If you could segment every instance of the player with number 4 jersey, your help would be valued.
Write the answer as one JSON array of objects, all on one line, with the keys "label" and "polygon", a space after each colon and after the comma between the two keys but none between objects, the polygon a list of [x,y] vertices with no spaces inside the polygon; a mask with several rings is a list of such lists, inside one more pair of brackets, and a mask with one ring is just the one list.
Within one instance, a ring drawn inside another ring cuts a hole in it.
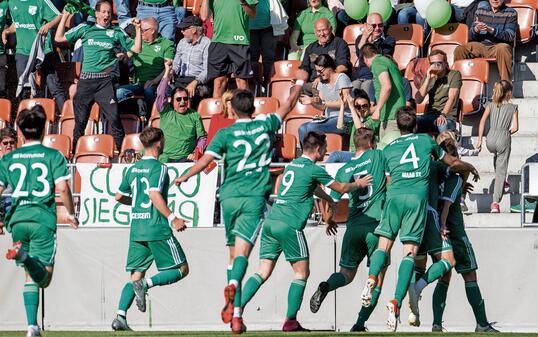
[{"label": "player with number 4 jersey", "polygon": [[275,133],[280,129],[282,121],[295,105],[298,99],[304,79],[299,79],[291,90],[290,97],[274,114],[260,115],[252,120],[252,115],[255,110],[252,92],[245,90],[236,90],[231,101],[231,108],[238,118],[231,126],[219,130],[202,157],[186,174],[175,180],[178,185],[202,171],[216,159],[224,161],[224,181],[219,191],[220,199],[226,234],[226,244],[229,248],[228,283],[224,290],[225,304],[221,312],[221,317],[224,323],[232,323],[232,333],[237,334],[244,332],[241,316],[241,284],[248,265],[248,258],[257,238],[262,223],[266,200],[270,192],[271,186],[269,167],[271,160]]},{"label": "player with number 4 jersey", "polygon": [[[26,109],[20,112],[17,119],[17,125],[25,139],[25,144],[21,147],[4,156],[0,162],[0,194],[6,187],[11,187],[13,203],[4,220],[7,231],[12,234],[13,247],[7,251],[6,257],[24,267],[26,272],[26,279],[23,294],[28,326],[27,336],[40,336],[40,329],[37,322],[37,314],[39,303],[39,288],[46,288],[50,284],[53,272],[56,243],[57,220],[56,213],[55,190],[59,193],[59,198],[68,212],[67,220],[75,230],[78,226],[78,221],[74,214],[74,206],[70,189],[68,183],[70,176],[65,157],[58,151],[41,145],[46,123],[46,116],[44,110],[39,104],[30,109]],[[2,222],[0,224],[0,234],[3,234]]]},{"label": "player with number 4 jersey", "polygon": [[370,306],[373,291],[377,283],[378,276],[385,265],[394,241],[398,233],[404,246],[403,259],[399,267],[397,283],[394,298],[386,305],[389,312],[387,323],[389,330],[396,331],[399,318],[399,312],[401,305],[409,286],[414,269],[414,260],[423,236],[427,212],[430,166],[433,157],[442,161],[456,171],[461,169],[472,172],[478,179],[478,173],[473,166],[445,153],[427,134],[414,134],[416,123],[416,113],[412,108],[404,107],[397,110],[397,123],[401,136],[388,145],[383,151],[386,161],[386,173],[389,180],[386,202],[383,212],[381,222],[374,232],[380,236],[377,250],[372,254],[369,272],[369,276],[362,294],[362,303],[364,307]]},{"label": "player with number 4 jersey", "polygon": [[[286,332],[293,331],[306,331],[297,320],[297,313],[300,308],[309,272],[309,254],[308,245],[303,230],[314,203],[314,194],[328,201],[334,209],[332,200],[319,185],[322,184],[340,193],[346,193],[359,188],[368,188],[371,178],[370,174],[358,179],[340,183],[335,181],[324,169],[316,165],[317,161],[323,160],[327,145],[325,135],[313,132],[309,132],[303,140],[303,156],[294,160],[286,166],[279,188],[279,193],[269,214],[263,226],[260,250],[260,262],[259,271],[251,277],[246,282],[241,302],[243,307],[249,302],[261,286],[270,276],[282,251],[294,270],[294,279],[290,286],[288,296],[288,307],[285,321],[282,330]],[[328,219],[327,233],[335,233],[335,223]]]},{"label": "player with number 4 jersey", "polygon": [[[161,129],[149,127],[142,131],[139,138],[144,147],[144,157],[126,170],[115,199],[122,204],[131,205],[131,224],[129,246],[126,269],[131,275],[131,281],[126,283],[121,294],[117,315],[111,324],[114,331],[131,330],[127,323],[126,317],[127,311],[135,298],[138,309],[142,312],[146,312],[146,295],[149,288],[175,283],[187,276],[189,271],[187,260],[180,244],[173,234],[171,230],[182,231],[186,228],[185,220],[177,218],[167,205],[167,197],[169,186],[168,168],[157,159],[162,153],[164,145],[164,135]],[[146,272],[151,265],[154,260],[159,273],[149,278],[145,278]]]}]

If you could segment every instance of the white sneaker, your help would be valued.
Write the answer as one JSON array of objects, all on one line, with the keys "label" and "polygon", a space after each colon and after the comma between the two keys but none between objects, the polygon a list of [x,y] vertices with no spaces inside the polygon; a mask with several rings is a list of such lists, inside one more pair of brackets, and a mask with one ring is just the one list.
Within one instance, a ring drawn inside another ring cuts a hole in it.
[{"label": "white sneaker", "polygon": [[484,326],[477,325],[475,329],[475,332],[479,332],[496,333],[500,333],[500,331],[494,328],[493,325],[495,323],[488,323],[488,325]]},{"label": "white sneaker", "polygon": [[26,335],[26,337],[32,337],[41,336],[40,330],[39,326],[29,326]]},{"label": "white sneaker", "polygon": [[420,327],[420,316],[415,315],[413,312],[410,312],[408,318],[408,323],[410,326],[419,327]]},{"label": "white sneaker", "polygon": [[388,302],[387,307],[388,313],[389,313],[387,321],[387,325],[388,329],[392,332],[396,332],[399,321],[399,308],[398,308],[396,300],[392,300]]},{"label": "white sneaker", "polygon": [[432,326],[432,332],[444,332],[445,328],[442,325],[434,324]]},{"label": "white sneaker", "polygon": [[409,323],[412,326],[420,326],[420,322],[419,318],[420,316],[419,309],[419,305],[418,303],[420,299],[420,295],[417,291],[415,287],[415,284],[411,284],[409,288],[408,287],[409,303],[409,307],[411,311],[411,312],[416,318],[415,323],[418,323],[418,325],[412,324],[411,321],[411,315],[408,317],[410,318]]},{"label": "white sneaker", "polygon": [[372,293],[374,289],[376,284],[376,280],[375,277],[369,277],[366,282],[365,286],[361,295],[361,300],[363,308],[364,307],[368,307],[371,305]]}]

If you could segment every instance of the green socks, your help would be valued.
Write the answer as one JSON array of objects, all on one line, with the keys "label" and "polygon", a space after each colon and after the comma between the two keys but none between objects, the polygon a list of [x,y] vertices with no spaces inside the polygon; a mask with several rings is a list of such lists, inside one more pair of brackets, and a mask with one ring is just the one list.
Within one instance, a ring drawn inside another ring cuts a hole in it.
[{"label": "green socks", "polygon": [[149,279],[146,279],[148,287],[149,288],[153,287],[154,286],[159,286],[171,284],[177,282],[182,279],[182,274],[180,270],[178,269],[172,269],[168,270],[165,270],[160,272]]},{"label": "green socks", "polygon": [[415,288],[419,295],[425,287],[429,284],[440,278],[444,275],[451,270],[452,266],[448,260],[444,259],[440,259],[440,260],[436,262],[431,265],[423,276],[423,277],[416,281]]},{"label": "green socks", "polygon": [[302,303],[304,293],[306,285],[306,280],[302,279],[296,279],[291,282],[288,294],[288,307],[286,317],[289,319],[296,319],[297,313],[299,310]]},{"label": "green socks", "polygon": [[444,311],[446,304],[447,292],[450,285],[440,280],[437,284],[433,293],[432,301],[433,317],[433,325],[442,325],[442,319]]},{"label": "green socks", "polygon": [[369,276],[373,276],[377,277],[383,268],[384,267],[387,255],[386,252],[380,249],[376,249],[372,254],[370,261]]},{"label": "green socks", "polygon": [[241,307],[244,307],[249,302],[259,289],[264,282],[264,281],[261,276],[257,273],[256,273],[248,279],[245,284],[242,290],[241,305]]},{"label": "green socks", "polygon": [[477,324],[481,326],[485,326],[488,325],[488,322],[485,311],[485,305],[478,285],[476,281],[465,282],[465,289],[468,301],[472,308]]},{"label": "green socks", "polygon": [[23,294],[25,310],[26,311],[27,321],[28,325],[38,326],[37,319],[37,315],[39,303],[39,288],[37,284],[32,282],[33,283],[26,283],[24,286]]},{"label": "green socks", "polygon": [[368,320],[371,314],[374,310],[377,304],[381,291],[381,287],[377,286],[373,290],[372,294],[371,303],[369,307],[361,307],[356,324],[356,325],[360,327],[364,327],[365,322]]},{"label": "green socks", "polygon": [[34,282],[41,287],[46,286],[49,280],[50,276],[49,272],[46,270],[45,266],[39,259],[31,257],[32,256],[27,256],[25,260],[21,262],[24,264],[26,270]]},{"label": "green socks", "polygon": [[346,278],[344,274],[337,272],[339,273],[333,273],[326,282],[328,283],[329,287],[329,291],[332,291],[336,289],[344,286],[348,283]]},{"label": "green socks", "polygon": [[130,281],[125,284],[125,285],[122,291],[118,307],[118,315],[125,317],[128,310],[132,304],[133,301],[135,297],[132,282]]},{"label": "green socks", "polygon": [[403,258],[398,271],[398,279],[396,287],[395,294],[394,298],[397,300],[399,309],[401,307],[402,301],[405,297],[414,272],[414,258],[411,256],[407,256]]},{"label": "green socks", "polygon": [[231,273],[231,278],[230,282],[236,282],[236,290],[234,298],[234,307],[237,308],[241,307],[241,288],[242,280],[246,272],[248,265],[248,261],[247,257],[243,256],[237,256],[234,258],[233,267]]}]

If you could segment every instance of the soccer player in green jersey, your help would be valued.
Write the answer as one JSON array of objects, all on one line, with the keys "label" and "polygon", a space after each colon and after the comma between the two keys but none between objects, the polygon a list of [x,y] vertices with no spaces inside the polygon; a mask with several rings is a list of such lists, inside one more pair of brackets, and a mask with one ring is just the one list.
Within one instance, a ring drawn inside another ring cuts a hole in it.
[{"label": "soccer player in green jersey", "polygon": [[[74,214],[74,205],[68,182],[70,178],[65,157],[56,150],[45,147],[41,143],[44,133],[46,122],[46,116],[42,107],[38,105],[30,109],[21,111],[17,119],[17,125],[25,139],[25,145],[3,156],[0,162],[0,193],[8,187],[12,187],[12,206],[5,216],[4,223],[8,232],[12,234],[13,246],[6,254],[7,258],[16,261],[17,265],[21,265],[25,268],[26,278],[23,294],[28,326],[27,336],[40,336],[40,329],[37,322],[37,314],[39,303],[39,288],[46,288],[50,284],[53,272],[56,247],[56,233],[57,225],[55,195],[55,190],[59,194],[59,198],[69,214],[67,218],[72,227],[76,229],[78,225],[78,221]],[[4,234],[1,226],[0,234]]]},{"label": "soccer player in green jersey", "polygon": [[427,205],[428,181],[432,156],[441,160],[455,170],[462,167],[472,172],[478,179],[478,173],[472,165],[465,163],[454,157],[446,154],[427,134],[413,134],[416,127],[416,114],[414,110],[407,107],[398,109],[396,119],[401,136],[385,147],[383,151],[386,161],[386,172],[389,183],[386,202],[383,210],[381,222],[374,232],[380,236],[377,250],[372,255],[370,261],[369,276],[361,297],[363,306],[368,307],[371,303],[372,295],[376,285],[378,276],[385,265],[391,249],[398,233],[403,244],[403,259],[399,267],[398,276],[394,299],[386,305],[389,312],[387,323],[389,330],[396,331],[399,318],[399,312],[401,305],[409,286],[414,268],[414,260],[423,236],[427,213]]},{"label": "soccer player in green jersey", "polygon": [[280,129],[283,120],[296,104],[306,76],[299,72],[301,77],[291,89],[290,98],[279,107],[275,114],[261,115],[251,119],[255,109],[253,94],[245,90],[236,90],[231,101],[231,108],[238,118],[233,125],[219,130],[211,142],[202,158],[184,175],[176,180],[176,184],[180,184],[203,170],[215,160],[224,158],[224,181],[219,191],[226,234],[226,243],[229,248],[228,284],[225,289],[225,305],[221,313],[222,320],[226,323],[232,322],[232,331],[240,334],[242,330],[241,307],[241,283],[248,265],[248,258],[258,235],[264,215],[266,199],[271,191],[271,183],[269,170],[275,133]]},{"label": "soccer player in green jersey", "polygon": [[[138,309],[142,312],[146,312],[146,294],[149,288],[171,284],[179,281],[187,276],[189,271],[187,260],[181,246],[171,230],[182,231],[186,228],[185,220],[176,217],[167,206],[167,197],[169,185],[169,178],[166,165],[162,164],[157,158],[162,152],[165,141],[163,131],[157,128],[147,127],[140,135],[140,140],[144,147],[144,155],[142,159],[127,169],[125,173],[116,196],[116,200],[124,205],[132,205],[130,238],[126,269],[131,275],[132,282],[126,283],[121,294],[117,315],[112,324],[112,330],[130,330],[126,320],[126,313],[135,298]],[[150,278],[145,278],[145,273],[154,260],[159,273]]]},{"label": "soccer player in green jersey", "polygon": [[[260,265],[257,273],[247,280],[242,296],[241,305],[245,307],[264,282],[269,278],[281,253],[284,252],[286,259],[290,263],[294,273],[294,279],[291,283],[288,294],[288,306],[285,320],[282,330],[286,332],[295,331],[306,331],[297,320],[297,313],[300,308],[309,273],[309,252],[307,242],[303,231],[314,203],[314,194],[326,200],[334,206],[332,199],[321,189],[320,183],[341,194],[360,188],[368,188],[373,177],[369,174],[358,178],[354,177],[345,182],[336,182],[322,167],[315,165],[318,161],[323,160],[327,145],[325,135],[315,132],[308,132],[303,141],[303,155],[286,166],[275,202],[263,225],[260,250]],[[335,224],[329,218],[327,233],[334,233]]]},{"label": "soccer player in green jersey", "polygon": [[[310,302],[310,308],[313,313],[317,312],[328,293],[352,282],[356,274],[358,266],[367,255],[369,258],[378,245],[378,236],[373,233],[379,223],[385,198],[386,187],[385,162],[382,151],[373,149],[375,141],[375,132],[371,129],[362,127],[355,130],[353,137],[356,150],[355,155],[350,161],[339,169],[335,177],[336,181],[345,183],[354,181],[358,177],[362,177],[368,175],[372,176],[371,185],[366,188],[356,190],[350,193],[350,198],[348,218],[342,244],[340,263],[340,271],[332,274],[326,281],[320,283]],[[370,306],[362,308],[351,331],[366,331],[365,323],[375,308],[381,289],[384,274],[382,271],[378,278],[378,284],[374,290]],[[331,190],[331,197],[336,201],[341,200],[342,194]]]},{"label": "soccer player in green jersey", "polygon": [[[468,301],[473,311],[476,322],[476,327],[475,332],[498,332],[487,319],[484,300],[483,299],[477,281],[476,271],[478,268],[473,248],[466,233],[462,211],[459,201],[462,193],[463,180],[460,174],[450,173],[442,185],[441,200],[442,206],[440,220],[442,230],[444,235],[448,237],[453,247],[456,263],[455,269],[463,278],[465,282],[465,289]],[[437,332],[443,332],[442,321],[443,313],[446,306],[446,301],[447,293],[451,277],[451,272],[448,272],[439,280],[434,291],[432,300],[433,314],[433,320],[432,331]],[[452,139],[448,139],[439,145],[448,153],[454,156],[458,156],[457,146]]]}]

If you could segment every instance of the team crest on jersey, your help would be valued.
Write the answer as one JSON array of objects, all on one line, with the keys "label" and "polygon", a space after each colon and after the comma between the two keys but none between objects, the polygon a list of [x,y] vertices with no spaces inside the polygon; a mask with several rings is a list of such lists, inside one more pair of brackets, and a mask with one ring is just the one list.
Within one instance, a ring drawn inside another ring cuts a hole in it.
[{"label": "team crest on jersey", "polygon": [[114,33],[114,31],[112,30],[107,30],[106,33],[107,36],[111,38],[113,37]]},{"label": "team crest on jersey", "polygon": [[28,9],[28,13],[31,15],[35,15],[37,12],[37,6],[29,6]]},{"label": "team crest on jersey", "polygon": [[154,51],[157,52],[159,52],[161,50],[161,46],[159,45],[158,45],[154,47]]}]

